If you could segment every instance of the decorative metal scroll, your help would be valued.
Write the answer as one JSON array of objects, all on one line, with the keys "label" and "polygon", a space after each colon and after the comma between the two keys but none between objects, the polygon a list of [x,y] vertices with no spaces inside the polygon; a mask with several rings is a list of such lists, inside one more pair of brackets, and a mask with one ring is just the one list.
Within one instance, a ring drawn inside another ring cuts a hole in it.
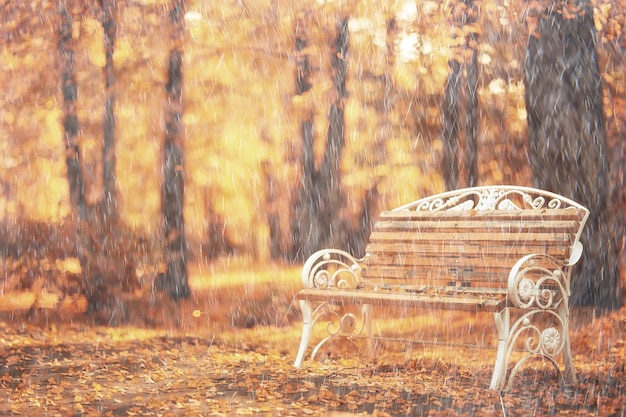
[{"label": "decorative metal scroll", "polygon": [[303,267],[302,276],[302,281],[305,288],[338,289],[353,289],[358,287],[361,281],[359,261],[348,253],[344,251],[336,249],[323,249],[312,255],[307,261]]},{"label": "decorative metal scroll", "polygon": [[[562,302],[566,309],[570,293],[569,278],[566,274],[566,265],[549,255],[530,254],[520,259],[511,270],[508,282],[509,301],[517,308],[534,308],[545,310],[558,308]],[[551,265],[555,269],[550,269],[547,265]]]},{"label": "decorative metal scroll", "polygon": [[429,211],[478,210],[476,211],[499,210],[546,209],[575,208],[585,208],[575,202],[562,196],[546,191],[527,187],[505,186],[484,186],[480,187],[462,189],[431,196],[397,208],[393,211]]},{"label": "decorative metal scroll", "polygon": [[[553,310],[537,310],[529,311],[516,320],[512,326],[510,332],[510,337],[506,356],[505,363],[509,363],[512,354],[514,350],[520,347],[518,341],[522,341],[521,348],[524,353],[523,357],[519,359],[511,371],[508,380],[507,391],[512,388],[513,381],[517,373],[528,360],[535,358],[540,358],[547,359],[553,366],[559,375],[561,372],[557,360],[560,354],[566,354],[569,344],[569,338],[568,327],[566,322],[567,318],[563,318],[562,314]],[[549,321],[545,316],[538,320],[532,320],[538,315],[547,315],[553,319]]]},{"label": "decorative metal scroll", "polygon": [[325,328],[329,336],[326,337],[316,345],[311,354],[311,360],[314,360],[320,348],[329,341],[338,337],[346,338],[351,341],[355,338],[362,335],[367,326],[370,319],[369,314],[369,306],[362,306],[361,313],[361,318],[352,312],[340,313],[337,306],[324,302],[316,308],[313,314],[314,322],[323,317],[329,320]]},{"label": "decorative metal scroll", "polygon": [[[508,290],[509,302],[515,307],[528,310],[512,324],[507,336],[507,346],[504,363],[509,363],[512,352],[521,345],[524,354],[511,371],[508,380],[507,390],[511,389],[513,380],[516,374],[529,359],[541,357],[547,359],[560,375],[561,372],[556,359],[562,355],[566,363],[566,372],[571,363],[571,353],[569,345],[568,316],[569,312],[568,299],[570,294],[569,279],[569,264],[564,264],[552,256],[541,254],[533,254],[522,257],[513,267],[509,275],[508,284]],[[575,380],[573,373],[568,376],[571,380]]]}]

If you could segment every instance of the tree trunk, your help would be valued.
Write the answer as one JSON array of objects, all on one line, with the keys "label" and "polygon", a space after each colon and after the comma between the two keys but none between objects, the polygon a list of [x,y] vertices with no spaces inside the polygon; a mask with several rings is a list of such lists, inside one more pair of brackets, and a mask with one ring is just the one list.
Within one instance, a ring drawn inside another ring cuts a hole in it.
[{"label": "tree trunk", "polygon": [[103,188],[102,215],[105,223],[114,223],[117,219],[117,183],[115,175],[116,160],[115,145],[115,138],[116,120],[114,107],[115,103],[114,85],[115,83],[115,73],[113,57],[114,52],[117,27],[116,16],[116,0],[102,0],[102,26],[104,31],[105,61],[104,73],[105,77],[105,105],[103,134]]},{"label": "tree trunk", "polygon": [[331,58],[331,64],[335,94],[335,99],[330,107],[328,117],[329,122],[326,140],[326,145],[318,176],[319,180],[316,191],[318,204],[317,221],[321,234],[320,242],[323,246],[342,247],[345,243],[342,238],[342,230],[337,230],[338,226],[343,227],[343,222],[339,222],[339,214],[343,204],[343,195],[342,191],[340,166],[345,144],[345,102],[348,96],[346,83],[347,79],[347,56],[349,43],[348,18],[340,18],[336,28],[337,32],[334,42]]},{"label": "tree trunk", "polygon": [[445,86],[442,114],[443,114],[443,129],[442,133],[443,147],[443,173],[446,190],[453,190],[459,188],[459,161],[458,157],[459,147],[459,122],[460,94],[459,85],[461,81],[461,64],[454,56],[448,63],[451,71],[447,78]]},{"label": "tree trunk", "polygon": [[362,203],[361,210],[358,217],[357,229],[352,231],[349,236],[346,250],[357,258],[361,258],[366,255],[366,248],[369,237],[372,231],[373,225],[379,212],[378,202],[379,204],[380,194],[378,190],[378,184],[374,183],[372,187],[365,192]]},{"label": "tree trunk", "polygon": [[91,223],[94,219],[89,215],[85,195],[80,153],[78,140],[79,126],[76,105],[78,90],[76,78],[75,61],[76,54],[74,41],[72,37],[73,18],[70,12],[62,3],[60,9],[61,19],[59,49],[62,70],[63,116],[64,139],[66,156],[67,175],[72,213],[75,218],[74,243],[77,256],[80,262],[83,279],[81,291],[85,294],[88,301],[88,312],[93,313],[107,308],[109,303],[108,293],[100,266],[96,255],[98,246],[101,241],[99,235],[94,236],[94,232],[99,229]]},{"label": "tree trunk", "polygon": [[[335,230],[344,222],[339,221],[339,213],[343,203],[343,198],[341,186],[340,164],[345,144],[345,126],[344,108],[347,97],[346,78],[347,74],[348,28],[348,18],[341,18],[337,26],[337,33],[332,47],[331,64],[335,97],[329,108],[326,146],[319,169],[316,169],[314,148],[313,109],[304,109],[301,122],[302,154],[302,177],[292,208],[291,228],[292,236],[292,259],[298,261],[303,260],[323,246],[331,246],[340,247],[346,244],[343,232]],[[296,51],[297,57],[296,80],[296,90],[298,95],[304,95],[311,89],[310,68],[305,50],[308,42],[304,28],[304,19],[299,19],[296,25]]]},{"label": "tree trunk", "polygon": [[83,220],[86,215],[86,207],[83,177],[81,167],[80,151],[78,142],[79,124],[75,105],[78,93],[75,69],[75,43],[72,37],[72,31],[73,19],[69,11],[62,5],[60,6],[61,24],[59,30],[60,37],[58,45],[62,71],[61,89],[63,96],[63,120],[65,152],[70,201],[73,212],[77,214],[79,220]]},{"label": "tree trunk", "polygon": [[263,161],[262,166],[265,182],[265,209],[269,231],[269,256],[270,260],[283,260],[285,254],[282,237],[280,217],[280,210],[277,203],[279,198],[278,187],[276,179],[272,174],[270,170],[270,163],[267,161]]},{"label": "tree trunk", "polygon": [[[303,108],[301,112],[300,127],[300,135],[302,143],[302,152],[301,157],[302,169],[300,182],[291,209],[291,248],[290,259],[302,261],[318,246],[320,239],[318,235],[319,230],[315,222],[315,215],[317,204],[313,196],[317,174],[315,166],[313,110],[309,108]],[[296,95],[303,97],[312,89],[311,74],[311,68],[307,48],[309,44],[306,16],[302,15],[296,20],[295,33],[296,70],[295,76],[296,84]]]},{"label": "tree trunk", "polygon": [[534,181],[537,186],[568,196],[589,208],[591,213],[581,239],[585,249],[583,258],[574,271],[571,301],[576,306],[587,305],[611,309],[620,306],[620,283],[618,266],[619,244],[624,230],[616,226],[614,208],[610,199],[611,191],[600,72],[598,66],[594,23],[592,6],[586,1],[574,3],[552,2],[542,10],[530,10],[538,13],[539,20],[529,39],[525,69],[526,104],[528,115],[530,158]]},{"label": "tree trunk", "polygon": [[59,30],[59,53],[61,72],[61,89],[63,96],[63,118],[64,140],[67,175],[70,203],[75,226],[74,236],[75,250],[80,262],[83,278],[81,290],[90,298],[89,281],[89,263],[90,255],[89,246],[85,238],[84,228],[87,218],[87,212],[78,135],[79,131],[79,124],[76,107],[76,102],[78,94],[78,88],[76,79],[75,60],[76,54],[74,41],[72,37],[73,17],[61,2],[60,7],[61,24]]},{"label": "tree trunk", "polygon": [[166,270],[157,281],[157,288],[168,291],[171,299],[176,300],[188,297],[190,293],[187,272],[187,246],[183,213],[184,201],[184,157],[182,127],[183,98],[182,94],[183,62],[182,43],[184,31],[185,0],[175,0],[172,4],[170,15],[172,49],[170,51],[168,63],[168,80],[166,85],[167,105],[165,111],[165,129],[162,197],[162,210],[164,227],[165,245],[164,253],[166,265]]},{"label": "tree trunk", "polygon": [[477,185],[478,177],[478,90],[478,56],[477,52],[478,44],[478,35],[474,26],[476,23],[476,18],[473,0],[465,0],[467,8],[464,18],[466,36],[465,73],[465,83],[466,89],[465,93],[466,105],[465,136],[465,163],[466,187],[472,187]]},{"label": "tree trunk", "polygon": [[[466,187],[477,185],[478,177],[478,94],[477,35],[475,8],[472,0],[456,0],[451,3],[452,9],[452,20],[456,30],[453,35],[454,45],[451,57],[449,61],[450,72],[446,82],[443,103],[443,129],[442,133],[443,147],[443,173],[446,189],[451,190],[459,188],[462,182],[461,172],[465,172],[464,181]],[[464,160],[459,157],[461,149],[464,149]],[[458,39],[463,33],[464,39]]]}]

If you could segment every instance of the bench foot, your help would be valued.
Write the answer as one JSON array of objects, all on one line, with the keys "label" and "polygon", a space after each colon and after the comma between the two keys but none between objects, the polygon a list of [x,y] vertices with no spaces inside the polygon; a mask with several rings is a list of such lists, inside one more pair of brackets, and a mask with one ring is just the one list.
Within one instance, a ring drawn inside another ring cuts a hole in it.
[{"label": "bench foot", "polygon": [[510,333],[510,311],[508,307],[501,312],[494,313],[494,318],[498,336],[498,344],[495,364],[492,379],[490,385],[490,389],[498,391],[501,391],[506,378],[507,366],[507,345]]},{"label": "bench foot", "polygon": [[312,328],[314,323],[313,316],[313,308],[311,302],[304,300],[300,300],[300,307],[303,317],[303,328],[300,345],[298,351],[295,362],[294,363],[294,367],[301,368],[306,351],[310,340]]}]

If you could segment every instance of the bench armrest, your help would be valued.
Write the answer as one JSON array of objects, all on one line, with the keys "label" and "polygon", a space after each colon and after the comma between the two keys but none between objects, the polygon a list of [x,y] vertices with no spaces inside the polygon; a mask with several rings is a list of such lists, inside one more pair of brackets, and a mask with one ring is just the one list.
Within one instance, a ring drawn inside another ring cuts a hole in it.
[{"label": "bench armrest", "polygon": [[509,302],[516,307],[523,308],[556,309],[562,303],[567,307],[570,290],[570,267],[578,261],[582,252],[582,245],[578,244],[572,250],[572,256],[567,264],[549,255],[543,254],[530,254],[519,259],[510,271],[508,282],[508,292]]},{"label": "bench armrest", "polygon": [[580,241],[576,241],[573,245],[571,250],[570,257],[569,262],[568,260],[567,266],[570,266],[576,264],[580,259],[582,255],[583,251],[583,246],[581,242]]},{"label": "bench armrest", "polygon": [[324,249],[318,251],[309,257],[303,266],[302,277],[302,283],[305,288],[316,288],[329,289],[333,288],[344,289],[348,289],[357,288],[361,282],[360,271],[361,270],[360,261],[347,252],[337,249]]}]

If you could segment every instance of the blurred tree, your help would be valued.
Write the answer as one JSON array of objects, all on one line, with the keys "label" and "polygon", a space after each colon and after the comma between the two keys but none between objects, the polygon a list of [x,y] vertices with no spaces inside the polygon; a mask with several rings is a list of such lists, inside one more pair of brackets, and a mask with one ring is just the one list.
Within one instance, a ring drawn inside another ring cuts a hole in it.
[{"label": "blurred tree", "polygon": [[82,274],[81,290],[85,293],[90,306],[95,305],[91,283],[91,266],[92,252],[90,242],[85,231],[88,218],[88,213],[85,195],[85,188],[83,176],[79,143],[79,124],[76,106],[78,95],[78,86],[76,78],[76,42],[73,37],[73,18],[64,1],[59,3],[60,22],[59,33],[59,52],[61,72],[61,89],[63,97],[63,130],[68,184],[72,214],[74,218],[74,238],[75,250],[80,262]]},{"label": "blurred tree", "polygon": [[341,246],[346,245],[341,236],[345,234],[345,227],[339,220],[337,215],[343,206],[343,193],[340,166],[345,144],[345,108],[348,97],[347,84],[347,64],[349,41],[349,32],[348,28],[349,18],[343,17],[338,20],[336,28],[336,35],[332,49],[331,66],[334,89],[334,99],[330,106],[328,116],[328,129],[326,137],[326,145],[319,171],[317,195],[317,208],[318,224],[322,233],[322,243],[326,246]]},{"label": "blurred tree", "polygon": [[76,57],[75,42],[72,35],[73,19],[71,13],[65,6],[65,2],[60,2],[59,7],[60,14],[59,41],[58,46],[59,50],[60,66],[62,70],[61,89],[63,97],[63,122],[65,153],[71,207],[80,221],[86,217],[86,204],[79,145],[79,123],[76,108],[76,102],[78,94],[78,88],[76,78]]},{"label": "blurred tree", "polygon": [[176,300],[188,297],[190,293],[187,271],[187,246],[183,213],[184,199],[184,160],[182,115],[183,111],[183,51],[185,0],[173,0],[169,16],[169,39],[171,46],[168,62],[168,74],[166,88],[165,131],[162,193],[162,208],[165,243],[164,253],[166,268],[159,276],[156,283],[157,289],[168,291],[171,299]]},{"label": "blurred tree", "polygon": [[63,132],[68,185],[72,212],[75,222],[74,235],[75,249],[80,262],[83,279],[81,289],[86,295],[91,305],[93,293],[90,289],[90,264],[91,254],[89,242],[85,237],[84,224],[87,220],[88,215],[79,143],[79,124],[76,105],[78,94],[78,86],[76,78],[76,42],[73,36],[73,25],[74,21],[71,10],[67,8],[65,2],[59,2],[60,21],[58,45],[61,71],[61,90],[63,97]]},{"label": "blurred tree", "polygon": [[105,84],[105,107],[103,129],[103,188],[102,215],[105,223],[116,221],[118,216],[117,209],[117,183],[115,175],[116,157],[115,148],[116,138],[115,131],[116,125],[114,84],[115,86],[115,72],[113,56],[115,49],[115,41],[117,29],[116,13],[117,9],[116,0],[101,0],[101,6],[102,10],[101,19],[101,23],[104,30],[105,64],[104,68]]},{"label": "blurred tree", "polygon": [[[394,70],[396,62],[396,44],[400,30],[395,16],[391,16],[386,21],[385,51],[383,72],[381,77],[376,77],[378,85],[382,84],[382,99],[376,104],[378,119],[374,133],[373,150],[368,163],[374,165],[385,165],[389,163],[387,152],[388,141],[393,138],[394,125],[390,116],[401,97],[394,82]],[[362,205],[357,215],[356,227],[347,233],[345,245],[346,250],[359,258],[365,255],[367,242],[379,211],[378,205],[380,197],[378,179],[374,179],[373,184],[366,190],[362,199]]]},{"label": "blurred tree", "polygon": [[361,209],[358,215],[358,220],[356,230],[351,231],[347,238],[346,250],[358,258],[365,256],[367,243],[372,230],[372,227],[379,213],[379,208],[380,194],[378,188],[378,183],[374,183],[371,188],[367,189],[363,198]]},{"label": "blurred tree", "polygon": [[211,196],[214,194],[209,187],[205,187],[204,192],[204,199],[205,205],[204,218],[206,219],[205,228],[205,233],[207,240],[202,246],[202,256],[210,260],[215,259],[222,254],[231,255],[234,251],[236,245],[230,242],[225,232],[225,223],[223,218],[214,208]]},{"label": "blurred tree", "polygon": [[280,215],[280,210],[277,202],[279,201],[278,186],[276,179],[270,170],[271,164],[267,161],[262,161],[262,168],[265,181],[265,207],[269,231],[269,255],[271,260],[284,260],[285,254],[281,230]]},{"label": "blurred tree", "polygon": [[387,142],[391,136],[393,127],[390,118],[390,114],[392,110],[398,94],[394,90],[394,86],[393,75],[396,55],[395,44],[399,30],[395,16],[387,18],[385,45],[385,59],[383,73],[380,81],[382,84],[382,97],[381,104],[376,106],[378,113],[378,119],[376,129],[374,133],[374,146],[372,158],[374,164],[384,164],[386,159],[386,148]]},{"label": "blurred tree", "polygon": [[[461,130],[463,126],[465,145],[464,154],[465,186],[475,186],[478,178],[477,138],[478,132],[478,96],[477,92],[478,86],[477,46],[478,30],[476,23],[476,12],[473,0],[456,0],[451,3],[451,18],[453,22],[453,52],[448,62],[450,72],[446,80],[442,110],[443,122],[442,139],[444,144],[443,155],[443,173],[446,190],[458,189],[461,184],[460,174],[461,170],[459,154],[461,147]],[[464,111],[465,118],[460,117]]]},{"label": "blurred tree", "polygon": [[478,108],[478,32],[476,10],[474,0],[464,0],[465,6],[464,20],[465,50],[464,58],[465,74],[465,87],[466,109],[465,132],[465,170],[466,186],[471,187],[476,185],[478,180],[478,130],[479,125]]},{"label": "blurred tree", "polygon": [[[302,171],[301,180],[292,209],[292,256],[294,260],[303,260],[323,246],[345,246],[345,224],[339,218],[338,214],[343,204],[340,170],[340,165],[345,143],[345,102],[348,96],[346,87],[347,71],[347,56],[349,41],[348,18],[343,17],[339,19],[331,48],[331,68],[334,91],[334,96],[330,105],[328,115],[328,127],[324,152],[319,169],[315,167],[314,138],[312,109],[305,109],[305,116],[301,119],[302,157]],[[297,55],[296,80],[296,94],[302,96],[311,89],[310,68],[306,54],[307,38],[303,24],[306,19],[298,19],[296,26],[296,51]]]},{"label": "blurred tree", "polygon": [[442,110],[443,121],[442,140],[444,145],[443,150],[443,173],[445,185],[447,190],[451,190],[459,188],[459,160],[458,156],[459,148],[459,121],[460,93],[461,64],[455,56],[449,60],[450,72],[446,80]]},{"label": "blurred tree", "polygon": [[312,73],[308,47],[310,42],[307,28],[308,12],[301,12],[295,22],[294,32],[296,61],[295,76],[296,86],[296,94],[300,100],[301,105],[300,118],[300,136],[302,143],[302,150],[301,157],[302,169],[299,187],[296,192],[296,196],[291,207],[291,219],[290,223],[292,244],[290,257],[294,260],[304,260],[314,249],[306,246],[308,242],[314,245],[319,245],[318,229],[311,227],[314,223],[316,205],[314,191],[314,183],[316,175],[314,143],[313,109],[306,98],[312,87],[311,77]]},{"label": "blurred tree", "polygon": [[572,304],[579,306],[591,305],[603,308],[616,308],[621,304],[618,262],[623,230],[616,224],[615,211],[611,199],[611,188],[603,105],[602,80],[599,70],[592,5],[586,0],[555,1],[534,2],[528,14],[527,23],[531,32],[528,42],[525,70],[526,105],[528,113],[530,159],[535,185],[566,195],[588,207],[591,213],[581,239],[585,247],[583,258],[575,271],[572,284]]}]

